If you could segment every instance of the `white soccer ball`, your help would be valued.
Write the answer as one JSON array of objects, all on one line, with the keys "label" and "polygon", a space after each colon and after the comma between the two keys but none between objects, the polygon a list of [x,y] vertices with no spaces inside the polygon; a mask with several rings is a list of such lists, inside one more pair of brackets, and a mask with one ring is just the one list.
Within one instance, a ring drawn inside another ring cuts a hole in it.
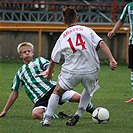
[{"label": "white soccer ball", "polygon": [[95,109],[92,114],[92,119],[94,123],[99,124],[104,124],[109,122],[109,118],[110,118],[109,112],[106,108],[100,107],[99,107]]}]

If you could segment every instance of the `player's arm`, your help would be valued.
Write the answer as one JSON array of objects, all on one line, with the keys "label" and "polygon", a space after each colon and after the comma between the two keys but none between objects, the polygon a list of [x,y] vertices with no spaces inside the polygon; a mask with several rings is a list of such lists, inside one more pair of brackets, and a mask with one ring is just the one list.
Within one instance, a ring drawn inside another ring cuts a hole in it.
[{"label": "player's arm", "polygon": [[18,97],[19,93],[20,92],[12,91],[9,97],[5,106],[3,110],[0,114],[0,117],[4,117],[5,116],[7,112],[13,104]]},{"label": "player's arm", "polygon": [[116,66],[117,68],[117,63],[114,58],[110,50],[104,41],[100,41],[99,44],[100,47],[105,54],[108,58],[110,62],[110,68],[113,70],[115,70]]},{"label": "player's arm", "polygon": [[47,81],[51,81],[50,80],[52,77],[53,72],[56,65],[56,63],[55,62],[51,60],[50,63],[50,64],[47,70],[47,74],[44,76]]},{"label": "player's arm", "polygon": [[115,25],[113,29],[112,28],[112,32],[111,30],[107,35],[110,39],[114,36],[117,31],[123,26],[124,22],[120,20],[115,24]]},{"label": "player's arm", "polygon": [[[43,64],[43,69],[41,70],[45,70],[41,73],[36,75],[35,77],[41,77],[39,76],[48,77],[46,75],[48,74],[50,62],[49,62],[46,64],[47,63]],[[54,71],[54,68],[51,72],[52,74],[51,78],[52,78],[54,74],[53,75]]]}]

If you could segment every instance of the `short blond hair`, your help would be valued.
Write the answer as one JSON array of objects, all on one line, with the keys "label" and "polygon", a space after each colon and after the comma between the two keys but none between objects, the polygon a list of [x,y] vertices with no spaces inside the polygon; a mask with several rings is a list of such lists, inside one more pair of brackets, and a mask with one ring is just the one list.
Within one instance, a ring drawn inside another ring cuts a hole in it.
[{"label": "short blond hair", "polygon": [[30,42],[23,42],[19,44],[17,48],[17,51],[19,55],[20,53],[20,48],[23,46],[30,46],[33,51],[34,49],[33,43],[32,45]]}]

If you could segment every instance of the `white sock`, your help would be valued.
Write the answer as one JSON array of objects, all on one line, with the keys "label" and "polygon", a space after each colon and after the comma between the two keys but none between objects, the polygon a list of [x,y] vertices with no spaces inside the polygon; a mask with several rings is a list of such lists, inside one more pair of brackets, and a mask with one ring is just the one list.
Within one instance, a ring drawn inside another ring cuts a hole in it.
[{"label": "white sock", "polygon": [[46,115],[52,117],[52,116],[54,113],[58,105],[59,100],[59,96],[56,94],[52,94],[49,100],[48,105],[46,112]]},{"label": "white sock", "polygon": [[87,93],[89,92],[84,89],[81,96],[78,108],[77,112],[74,114],[78,114],[81,118],[83,111],[85,111],[87,106],[91,99],[91,96]]},{"label": "white sock", "polygon": [[43,112],[43,120],[45,118],[46,114],[46,112]]},{"label": "white sock", "polygon": [[132,92],[133,90],[133,72],[131,72],[131,80]]}]

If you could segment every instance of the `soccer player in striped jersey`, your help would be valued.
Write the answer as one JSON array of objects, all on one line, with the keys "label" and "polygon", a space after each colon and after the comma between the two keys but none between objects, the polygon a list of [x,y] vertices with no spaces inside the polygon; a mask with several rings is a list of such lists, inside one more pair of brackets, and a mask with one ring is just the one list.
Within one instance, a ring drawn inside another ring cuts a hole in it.
[{"label": "soccer player in striped jersey", "polygon": [[61,55],[63,55],[65,60],[62,66],[61,72],[59,76],[58,75],[58,80],[55,88],[49,100],[48,106],[46,112],[46,116],[42,124],[42,125],[47,126],[49,126],[51,121],[52,116],[54,112],[57,107],[60,96],[67,90],[72,90],[77,84],[81,83],[84,87],[79,104],[78,109],[73,117],[67,121],[66,125],[72,126],[76,124],[79,120],[79,119],[82,115],[83,111],[85,111],[86,108],[92,97],[94,92],[99,88],[98,83],[98,74],[100,67],[99,59],[96,50],[100,47],[105,54],[108,58],[110,63],[110,67],[113,71],[117,67],[117,63],[111,53],[108,47],[102,38],[101,38],[90,28],[76,24],[77,20],[77,15],[76,11],[72,8],[68,7],[63,10],[63,21],[67,28],[60,36],[55,45],[51,55],[51,60],[48,69],[43,73],[39,76],[44,75],[48,82],[49,81],[55,66],[56,66],[56,63],[60,63]]},{"label": "soccer player in striped jersey", "polygon": [[[127,15],[130,23],[130,33],[129,42],[129,46],[128,53],[129,51],[128,56],[129,54],[128,68],[132,70],[131,71],[130,77],[131,81],[132,93],[133,91],[133,2],[130,3],[128,3],[124,8],[122,13],[120,17],[120,21],[119,19],[118,22],[117,22],[112,30],[112,32],[111,30],[108,34],[108,37],[111,39],[119,29],[123,26],[124,22],[127,17]],[[124,101],[128,103],[129,102],[133,102],[133,98],[129,99],[128,101]]]},{"label": "soccer player in striped jersey", "polygon": [[[35,119],[42,119],[45,114],[49,98],[55,88],[56,82],[52,80],[48,81],[43,77],[36,77],[36,75],[46,70],[49,65],[49,61],[42,57],[37,58],[33,59],[34,53],[34,47],[31,43],[27,42],[23,42],[18,45],[17,50],[24,64],[20,67],[15,76],[13,82],[11,89],[12,91],[5,106],[3,110],[0,114],[0,117],[4,117],[10,108],[18,97],[20,91],[23,86],[25,87],[25,91],[30,100],[34,103],[34,107],[32,111],[32,117]],[[59,104],[62,104],[67,101],[72,102],[79,102],[80,98],[80,94],[74,91],[66,91],[62,96],[60,99]],[[89,103],[87,109],[86,107],[86,111],[92,113],[95,108],[91,103]],[[63,112],[60,112],[58,115],[54,114],[53,117],[54,118],[59,118],[65,116]]]}]

